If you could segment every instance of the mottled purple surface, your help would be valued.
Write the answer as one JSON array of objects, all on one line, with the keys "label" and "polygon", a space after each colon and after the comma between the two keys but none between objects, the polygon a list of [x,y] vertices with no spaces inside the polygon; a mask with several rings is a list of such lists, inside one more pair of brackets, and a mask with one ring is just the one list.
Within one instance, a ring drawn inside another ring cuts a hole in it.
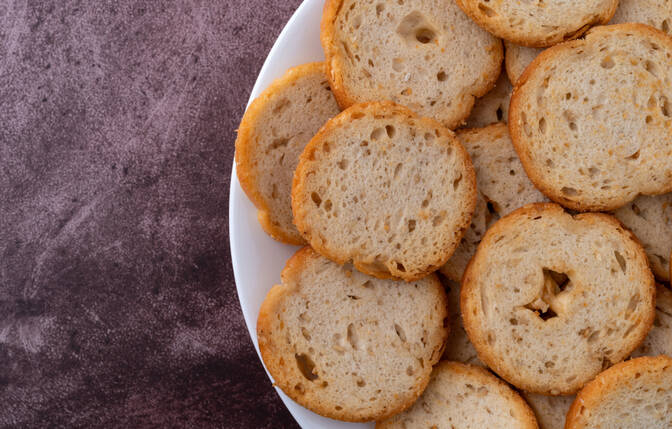
[{"label": "mottled purple surface", "polygon": [[228,190],[236,126],[263,59],[300,0],[141,1],[5,0],[0,3],[0,399],[0,427],[140,427],[257,428],[296,427],[263,372],[245,328],[235,290],[228,245]]}]

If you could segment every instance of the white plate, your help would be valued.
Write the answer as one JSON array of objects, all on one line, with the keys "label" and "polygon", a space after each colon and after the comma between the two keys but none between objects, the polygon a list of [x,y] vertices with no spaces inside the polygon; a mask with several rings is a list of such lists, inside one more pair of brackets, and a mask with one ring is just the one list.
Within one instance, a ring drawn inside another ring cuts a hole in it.
[{"label": "white plate", "polygon": [[[256,350],[259,355],[256,331],[256,322],[260,306],[268,290],[275,284],[280,283],[280,273],[289,258],[299,247],[282,244],[270,238],[262,229],[257,220],[257,210],[247,198],[239,184],[234,163],[232,171],[229,205],[229,226],[230,244],[233,268],[239,298],[245,321]],[[250,101],[257,97],[274,79],[281,77],[288,68],[308,62],[324,60],[324,56],[319,42],[319,31],[323,0],[305,0],[290,19],[272,48],[263,66],[252,91]],[[303,428],[354,429],[374,428],[373,424],[351,424],[324,418],[302,407],[290,399],[280,390],[276,388],[280,397],[296,420]]]}]

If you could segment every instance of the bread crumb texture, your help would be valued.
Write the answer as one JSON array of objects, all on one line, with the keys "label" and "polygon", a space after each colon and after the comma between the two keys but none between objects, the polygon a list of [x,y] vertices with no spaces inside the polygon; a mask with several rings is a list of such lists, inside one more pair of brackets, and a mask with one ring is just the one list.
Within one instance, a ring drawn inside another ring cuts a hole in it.
[{"label": "bread crumb texture", "polygon": [[350,266],[341,266],[323,257],[306,247],[296,253],[288,262],[282,274],[282,284],[273,287],[262,304],[257,326],[259,346],[263,360],[277,386],[299,404],[323,416],[348,421],[366,421],[386,418],[407,408],[419,397],[429,381],[432,366],[437,363],[442,353],[447,333],[447,307],[445,292],[434,274],[412,283],[374,278],[358,272]]},{"label": "bread crumb texture", "polygon": [[565,429],[611,428],[634,429],[638,428],[657,429],[667,429],[672,427],[672,358],[667,356],[637,358],[616,365],[600,374],[578,394],[569,411]]},{"label": "bread crumb texture", "polygon": [[417,0],[413,1],[329,0],[325,5],[322,21],[321,38],[334,92],[341,106],[345,108],[355,103],[382,100],[389,100],[407,106],[421,115],[436,119],[453,130],[468,117],[476,98],[485,95],[494,85],[500,72],[503,53],[501,41],[482,29],[466,16],[453,1]]},{"label": "bread crumb texture", "polygon": [[291,186],[293,174],[303,148],[325,122],[340,112],[329,86],[324,69],[324,63],[309,63],[289,69],[284,76],[273,82],[248,108],[240,124],[236,144],[236,170],[242,188],[258,210],[258,218],[264,230],[277,240],[291,244],[301,244],[305,242],[293,224],[291,205]]},{"label": "bread crumb texture", "polygon": [[481,360],[506,380],[521,389],[536,393],[557,395],[574,393],[604,369],[626,358],[641,344],[653,323],[655,314],[655,283],[643,250],[632,234],[610,215],[590,213],[571,216],[554,203],[528,205],[503,218],[487,231],[464,275],[461,294],[461,308],[466,330]]},{"label": "bread crumb texture", "polygon": [[534,429],[538,427],[533,413],[520,395],[499,379],[482,367],[447,361],[443,361],[435,367],[429,384],[423,394],[413,406],[406,411],[376,425],[376,429],[445,428],[476,429],[489,428]]},{"label": "bread crumb texture", "polygon": [[534,60],[516,84],[510,105],[509,122],[511,137],[525,169],[532,182],[551,199],[571,209],[599,211],[616,209],[635,199],[638,194],[655,195],[672,191],[672,71],[672,38],[660,31],[642,24],[620,24],[593,28],[584,39],[561,44],[546,50]]},{"label": "bread crumb texture", "polygon": [[442,266],[454,251],[468,226],[476,204],[476,189],[475,174],[467,153],[452,132],[433,120],[419,117],[406,108],[387,102],[352,106],[325,125],[304,150],[295,173],[292,195],[294,218],[298,229],[316,251],[341,264],[353,260],[357,269],[365,273],[383,278],[396,277],[411,281],[422,277]]}]

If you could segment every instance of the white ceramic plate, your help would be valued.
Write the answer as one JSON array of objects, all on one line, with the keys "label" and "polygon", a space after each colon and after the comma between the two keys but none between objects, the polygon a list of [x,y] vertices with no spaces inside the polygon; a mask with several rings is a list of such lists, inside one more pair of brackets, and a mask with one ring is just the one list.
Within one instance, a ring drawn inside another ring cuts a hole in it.
[{"label": "white ceramic plate", "polygon": [[[234,163],[231,180],[229,207],[229,224],[230,244],[233,268],[242,311],[251,337],[258,355],[259,353],[256,331],[256,322],[260,306],[269,289],[280,282],[280,273],[289,258],[299,247],[282,244],[270,238],[262,229],[257,220],[257,210],[247,198],[239,184]],[[281,77],[288,68],[308,62],[324,60],[324,56],[319,42],[319,31],[323,0],[305,0],[290,19],[272,48],[263,66],[252,91],[249,101],[253,100],[275,79]],[[352,429],[374,428],[373,424],[351,424],[324,418],[302,407],[287,397],[280,389],[276,389],[280,397],[296,420],[303,428]]]}]

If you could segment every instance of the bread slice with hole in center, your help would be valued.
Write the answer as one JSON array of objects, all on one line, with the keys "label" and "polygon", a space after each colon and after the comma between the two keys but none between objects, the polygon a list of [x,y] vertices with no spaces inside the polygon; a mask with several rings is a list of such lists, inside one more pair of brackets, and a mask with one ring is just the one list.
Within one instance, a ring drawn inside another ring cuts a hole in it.
[{"label": "bread slice with hole in center", "polygon": [[584,39],[565,43],[549,48],[536,58],[516,84],[511,101],[509,115],[510,134],[525,170],[535,186],[556,202],[575,210],[586,211],[614,210],[635,199],[638,194],[655,195],[672,191],[672,48],[672,38],[660,31],[642,24],[620,24],[593,28]]},{"label": "bread slice with hole in center", "polygon": [[435,367],[429,384],[423,394],[411,408],[402,413],[376,424],[376,429],[440,428],[481,429],[485,428],[512,429],[534,429],[538,427],[533,413],[520,395],[499,379],[482,367],[444,360]]},{"label": "bread slice with hole in center", "polygon": [[465,328],[481,360],[503,378],[521,389],[536,393],[557,395],[574,393],[605,368],[624,359],[641,344],[652,325],[655,313],[655,284],[643,249],[634,236],[613,217],[605,214],[588,213],[572,216],[555,204],[539,203],[525,206],[502,218],[487,231],[464,275],[461,294],[461,307]]},{"label": "bread slice with hole in center", "polygon": [[615,211],[614,215],[637,236],[642,243],[647,254],[654,274],[660,281],[670,282],[670,264],[669,255],[672,250],[672,193],[662,195],[656,196],[640,196],[632,202]]},{"label": "bread slice with hole in center", "polygon": [[299,404],[323,416],[346,421],[366,421],[386,418],[407,408],[419,397],[429,381],[432,366],[440,359],[447,334],[446,295],[436,276],[432,275],[411,284],[400,281],[378,279],[359,273],[350,266],[341,266],[304,247],[290,259],[282,273],[282,285],[273,286],[262,304],[257,324],[259,347],[262,358],[276,385]]},{"label": "bread slice with hole in center", "polygon": [[411,281],[433,272],[446,262],[459,243],[473,213],[476,201],[475,174],[467,153],[452,132],[433,120],[419,117],[408,109],[388,102],[354,105],[327,123],[305,148],[295,173],[292,194],[294,220],[300,232],[317,252],[341,264],[352,261],[359,271],[382,278],[396,277]]},{"label": "bread slice with hole in center", "polygon": [[[672,292],[661,284],[656,285],[656,313],[653,325],[643,343],[630,357],[667,355],[672,357]],[[534,411],[541,429],[563,429],[565,425],[565,418],[576,396],[547,396],[525,392],[521,392]]]},{"label": "bread slice with hole in center", "polygon": [[342,107],[346,108],[356,103],[388,100],[404,105],[424,116],[435,119],[453,130],[468,117],[476,98],[485,95],[495,83],[500,72],[503,54],[501,41],[479,27],[466,16],[453,1],[414,0],[405,2],[349,0],[328,0],[325,5],[321,26],[321,38],[334,94]]},{"label": "bread slice with hole in center", "polygon": [[264,230],[275,239],[290,244],[301,244],[305,242],[293,224],[291,205],[291,184],[294,171],[303,148],[325,122],[340,112],[329,86],[324,69],[324,62],[301,65],[288,70],[283,77],[275,81],[256,99],[252,102],[244,115],[238,130],[235,155],[237,174],[242,188],[258,210],[258,219]]},{"label": "bread slice with hole in center", "polygon": [[[672,35],[672,3],[668,0],[620,0],[619,5],[614,16],[608,24],[634,23],[641,23],[649,25]],[[522,74],[525,69],[543,49],[526,47],[505,41],[505,64],[507,73],[511,82],[515,83]]]},{"label": "bread slice with hole in center", "polygon": [[571,407],[567,417],[566,429],[612,428],[627,429],[669,429],[672,425],[672,357],[662,355],[655,357],[642,357],[623,362],[603,372],[581,390]]},{"label": "bread slice with hole in center", "polygon": [[473,19],[480,25],[498,37],[524,46],[539,47],[551,46],[557,43],[579,37],[591,26],[607,23],[614,14],[618,4],[618,0],[578,0],[545,2],[539,1],[518,2],[498,0],[456,0],[457,4]]},{"label": "bread slice with hole in center", "polygon": [[478,199],[474,216],[459,246],[451,258],[441,268],[441,272],[452,280],[461,281],[465,269],[484,233],[495,221],[516,209],[530,203],[548,201],[545,196],[536,189],[525,173],[511,142],[506,124],[498,123],[482,128],[458,130],[457,137],[469,153],[476,172]]}]

